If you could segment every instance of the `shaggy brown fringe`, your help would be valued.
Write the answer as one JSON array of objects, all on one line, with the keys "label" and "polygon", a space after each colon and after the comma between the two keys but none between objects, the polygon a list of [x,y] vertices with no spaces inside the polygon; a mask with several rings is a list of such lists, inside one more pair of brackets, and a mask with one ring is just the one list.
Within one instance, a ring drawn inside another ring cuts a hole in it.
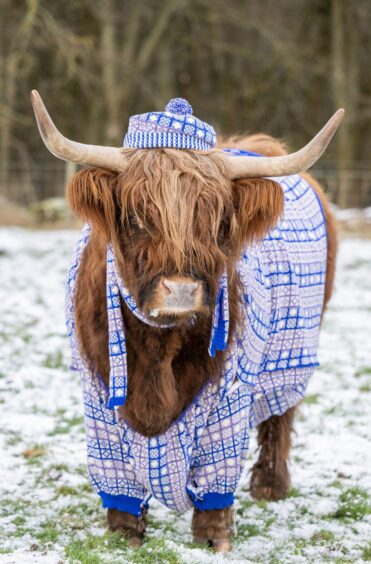
[{"label": "shaggy brown fringe", "polygon": [[[196,152],[165,149],[160,150],[128,150],[128,169],[122,174],[94,168],[82,170],[73,177],[67,192],[71,207],[77,215],[92,224],[92,235],[83,257],[76,290],[76,327],[82,352],[90,363],[93,371],[100,372],[107,384],[109,378],[107,313],[105,304],[106,248],[107,241],[112,242],[121,274],[131,294],[144,310],[151,291],[156,291],[156,282],[163,275],[183,274],[203,280],[208,288],[211,306],[216,297],[219,277],[226,267],[229,278],[231,328],[229,340],[238,328],[241,288],[235,265],[243,246],[262,238],[276,223],[283,209],[284,200],[281,186],[268,179],[244,179],[234,182],[229,181],[226,161],[219,152]],[[214,359],[210,358],[207,350],[211,326],[211,307],[208,316],[201,316],[191,328],[183,324],[171,329],[157,329],[141,322],[121,304],[127,337],[128,359],[128,399],[120,414],[146,437],[161,433],[179,416],[209,379],[219,377],[224,355],[220,351]],[[227,141],[225,145],[232,146],[236,141],[240,147],[268,154],[272,151],[284,151],[284,147],[274,139],[259,135],[244,139]]]}]

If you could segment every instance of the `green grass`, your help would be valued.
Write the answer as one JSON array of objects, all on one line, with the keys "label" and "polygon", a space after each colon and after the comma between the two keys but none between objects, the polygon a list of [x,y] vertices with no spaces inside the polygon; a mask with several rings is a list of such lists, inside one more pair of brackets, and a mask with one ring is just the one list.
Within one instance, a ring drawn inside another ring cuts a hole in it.
[{"label": "green grass", "polygon": [[8,498],[4,497],[5,498],[0,499],[0,515],[3,516],[15,515],[16,516],[21,514],[22,516],[26,512],[29,507],[29,503],[23,499],[12,498]]},{"label": "green grass", "polygon": [[293,553],[297,555],[301,555],[303,554],[303,550],[309,546],[309,542],[307,539],[299,538],[298,539],[294,539],[294,543],[295,549],[294,547]]},{"label": "green grass", "polygon": [[12,431],[14,432],[9,432],[7,437],[5,441],[6,446],[13,447],[11,446],[16,446],[17,444],[21,444],[22,440],[22,436],[21,433],[16,432]]},{"label": "green grass", "polygon": [[26,534],[30,534],[43,545],[54,544],[58,539],[59,534],[55,522],[49,521],[39,524],[31,524],[30,517],[33,515],[42,516],[46,507],[50,508],[50,501],[38,501],[37,499],[27,500],[14,498],[16,499],[1,499],[0,512],[1,516],[13,516],[11,524],[15,525],[15,530],[11,532],[12,538],[18,538],[22,539]]},{"label": "green grass", "polygon": [[95,514],[99,509],[102,519],[106,518],[104,511],[101,511],[101,503],[97,496],[94,500],[89,499],[87,500],[81,500],[81,497],[80,497],[77,504],[72,504],[64,507],[60,510],[59,515],[69,515],[74,516],[80,518],[88,518],[91,522],[91,516]]},{"label": "green grass", "polygon": [[254,501],[250,499],[240,499],[240,501],[238,509],[238,513],[243,513],[244,511],[249,509],[255,505],[255,501]]},{"label": "green grass", "polygon": [[302,494],[301,493],[297,488],[293,487],[292,486],[286,496],[286,498],[296,498],[301,497]]},{"label": "green grass", "polygon": [[260,500],[258,500],[254,502],[255,505],[261,509],[265,510],[266,508],[267,510],[268,502],[268,501],[264,499]]},{"label": "green grass", "polygon": [[67,473],[71,471],[71,469],[67,464],[63,463],[54,463],[56,464],[51,464],[48,466],[44,468],[44,471],[45,475],[49,474],[52,472],[58,472],[62,474]]},{"label": "green grass", "polygon": [[307,404],[315,404],[319,402],[320,396],[319,394],[310,394],[312,395],[308,395],[304,398],[303,402]]},{"label": "green grass", "polygon": [[17,526],[21,526],[25,524],[26,520],[25,517],[19,515],[13,519],[12,523]]},{"label": "green grass", "polygon": [[[130,549],[126,540],[119,533],[106,533],[102,536],[94,535],[89,535],[81,540],[76,538],[69,542],[65,549],[65,553],[68,562],[77,562],[83,564],[99,564],[103,562],[107,562],[119,563],[124,555],[132,564],[181,564],[184,562],[177,553],[166,545],[166,541],[160,538],[156,538],[148,540],[138,549]],[[194,548],[197,546],[192,544],[190,547]],[[110,560],[106,560],[108,555],[110,555]],[[105,557],[103,561],[102,553]]]},{"label": "green grass", "polygon": [[68,485],[63,485],[59,487],[58,487],[56,492],[57,496],[65,496],[72,495],[79,496],[81,492],[78,489]]},{"label": "green grass", "polygon": [[47,354],[42,364],[42,366],[46,368],[57,369],[67,368],[66,364],[65,364],[62,351],[57,350],[55,352]]},{"label": "green grass", "polygon": [[184,561],[180,559],[179,555],[173,550],[168,547],[163,539],[151,539],[138,549],[134,551],[129,561],[134,564],[182,564]]},{"label": "green grass", "polygon": [[[82,564],[100,564],[104,560],[95,552],[104,552],[106,555],[108,551],[127,550],[128,546],[127,543],[119,533],[107,533],[101,536],[93,535],[89,535],[82,539],[73,539],[65,548],[65,553],[69,562],[78,562]],[[111,562],[119,562],[118,558]]]},{"label": "green grass", "polygon": [[51,431],[46,434],[50,437],[63,434],[67,434],[70,432],[70,428],[67,426],[57,426]]},{"label": "green grass", "polygon": [[78,562],[82,564],[100,564],[104,561],[97,556],[93,555],[90,549],[88,548],[81,542],[76,540],[69,543],[65,548],[65,552],[68,562]]},{"label": "green grass", "polygon": [[38,540],[41,544],[46,545],[54,543],[58,540],[59,533],[56,527],[55,523],[50,521],[42,525],[41,524],[42,529],[34,535]]},{"label": "green grass", "polygon": [[345,421],[346,420],[347,420],[350,414],[346,410],[345,406],[340,404],[337,404],[327,408],[323,410],[323,414],[328,415],[335,415],[338,417],[343,417]]},{"label": "green grass", "polygon": [[365,561],[371,561],[371,541],[370,541],[367,546],[363,548],[362,553],[362,559]]},{"label": "green grass", "polygon": [[30,534],[32,535],[34,533],[33,529],[32,529],[28,527],[18,526],[15,531],[12,532],[12,537],[14,538],[18,538],[22,539],[25,535]]},{"label": "green grass", "polygon": [[238,527],[238,536],[244,539],[247,538],[254,536],[258,536],[258,535],[262,534],[262,528],[255,524],[243,524]]},{"label": "green grass", "polygon": [[334,541],[335,537],[334,533],[328,530],[323,529],[311,536],[311,543],[315,545],[320,544],[329,543],[333,541]]},{"label": "green grass", "polygon": [[285,562],[282,558],[280,553],[283,547],[279,546],[275,546],[273,550],[271,550],[268,556],[268,560],[264,560],[264,562],[269,562],[269,564],[282,564]]},{"label": "green grass", "polygon": [[365,366],[360,368],[355,372],[355,376],[358,377],[364,375],[371,375],[371,366]]},{"label": "green grass", "polygon": [[358,487],[351,487],[342,492],[339,498],[340,503],[337,510],[331,517],[345,522],[353,520],[358,521],[371,514],[371,505],[370,498],[366,490]]},{"label": "green grass", "polygon": [[74,427],[81,426],[81,431],[83,428],[84,420],[82,416],[78,415],[79,416],[75,416],[68,418],[63,418],[61,421],[53,430],[48,433],[48,436],[53,436],[61,434],[69,434]]},{"label": "green grass", "polygon": [[337,488],[338,489],[342,488],[342,484],[340,480],[335,480],[329,484],[329,487]]}]

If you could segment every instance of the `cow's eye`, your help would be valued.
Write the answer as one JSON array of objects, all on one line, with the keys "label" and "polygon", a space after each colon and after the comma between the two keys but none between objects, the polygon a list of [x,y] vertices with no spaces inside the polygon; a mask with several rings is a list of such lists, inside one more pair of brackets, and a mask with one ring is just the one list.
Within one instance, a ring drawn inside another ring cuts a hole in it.
[{"label": "cow's eye", "polygon": [[230,229],[230,224],[228,220],[224,219],[220,223],[219,227],[218,236],[218,244],[223,244],[228,237]]},{"label": "cow's eye", "polygon": [[140,230],[144,229],[144,226],[141,220],[136,215],[132,214],[131,214],[128,219],[129,219],[129,223],[131,227],[134,227],[140,229]]}]

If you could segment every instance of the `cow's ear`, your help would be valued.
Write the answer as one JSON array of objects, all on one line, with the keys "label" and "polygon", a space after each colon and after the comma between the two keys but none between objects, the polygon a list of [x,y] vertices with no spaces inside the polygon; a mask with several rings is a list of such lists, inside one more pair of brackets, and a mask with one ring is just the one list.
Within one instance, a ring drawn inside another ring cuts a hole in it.
[{"label": "cow's ear", "polygon": [[248,178],[233,181],[233,198],[237,216],[237,221],[238,225],[237,229],[239,242],[241,246],[255,241],[264,238],[268,231],[276,225],[283,212],[284,206],[284,195],[281,185],[272,180],[264,178]]},{"label": "cow's ear", "polygon": [[117,183],[117,174],[103,169],[93,168],[88,168],[80,171],[73,176],[67,188],[67,197],[72,210],[79,218],[90,223],[94,227],[104,233],[110,238],[112,228],[115,226],[114,188]]}]

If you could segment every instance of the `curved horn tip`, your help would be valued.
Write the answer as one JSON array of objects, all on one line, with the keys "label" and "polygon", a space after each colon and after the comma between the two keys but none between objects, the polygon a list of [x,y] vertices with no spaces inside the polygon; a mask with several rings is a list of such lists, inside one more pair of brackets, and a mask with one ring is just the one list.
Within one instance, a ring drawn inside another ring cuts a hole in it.
[{"label": "curved horn tip", "polygon": [[330,140],[340,125],[343,119],[345,114],[345,110],[343,108],[339,108],[331,117],[327,123],[324,127],[322,131],[327,131],[327,134],[330,136],[329,139]]},{"label": "curved horn tip", "polygon": [[345,112],[344,108],[339,108],[330,119],[330,123],[335,124],[336,128],[337,129],[343,120],[344,114],[345,116]]},{"label": "curved horn tip", "polygon": [[340,108],[334,113],[335,114],[331,117],[339,123],[341,122],[345,114],[345,110],[344,108]]},{"label": "curved horn tip", "polygon": [[35,90],[32,90],[30,95],[31,101],[32,106],[37,116],[37,112],[42,111],[40,110],[45,110],[45,106],[41,97],[38,91],[34,89]]},{"label": "curved horn tip", "polygon": [[32,102],[36,102],[40,97],[40,96],[39,92],[35,89],[33,89],[30,94],[31,100]]}]

